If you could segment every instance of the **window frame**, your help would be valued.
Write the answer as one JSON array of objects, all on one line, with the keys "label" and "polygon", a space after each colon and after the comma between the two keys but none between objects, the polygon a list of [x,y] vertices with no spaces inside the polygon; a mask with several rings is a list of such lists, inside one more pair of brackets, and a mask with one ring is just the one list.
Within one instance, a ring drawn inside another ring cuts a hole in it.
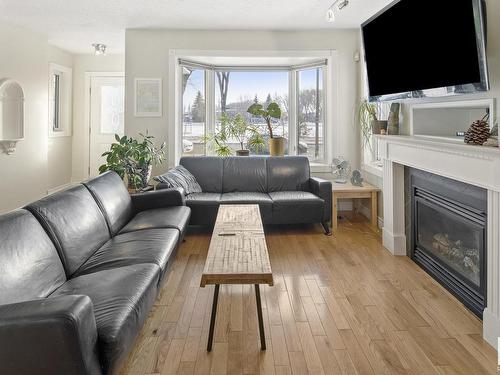
[{"label": "window frame", "polygon": [[[323,61],[323,69],[322,73],[324,96],[324,107],[323,111],[325,152],[325,159],[320,162],[311,161],[311,171],[316,172],[330,172],[330,161],[340,148],[340,141],[337,135],[339,131],[338,126],[339,121],[338,100],[338,65],[337,51],[333,50],[307,51],[231,51],[169,50],[169,74],[174,77],[169,86],[169,119],[175,126],[169,128],[169,166],[177,165],[182,153],[182,137],[183,133],[182,110],[182,98],[179,94],[182,83],[182,66],[187,60],[194,67],[205,70],[206,132],[212,132],[215,128],[215,70],[236,69],[246,71],[261,71],[270,69],[279,70],[287,70],[289,74],[289,97],[294,99],[290,101],[289,116],[289,155],[296,155],[298,143],[297,105],[296,101],[297,95],[297,79],[298,71],[317,67],[319,59]],[[314,64],[288,65],[281,67],[272,66],[268,67],[261,66],[239,67],[218,66],[194,62],[188,58],[193,56],[200,57],[289,57],[314,58]],[[211,155],[210,150],[206,150],[206,155]]]},{"label": "window frame", "polygon": [[[72,94],[72,69],[68,67],[53,63],[49,63],[49,82],[48,92],[49,96],[48,129],[49,137],[67,137],[72,135],[72,103],[73,99]],[[54,75],[58,75],[58,91],[54,92],[54,86],[52,82]],[[56,129],[54,126],[55,109],[54,102],[56,102],[58,107],[57,120],[58,125]]]}]

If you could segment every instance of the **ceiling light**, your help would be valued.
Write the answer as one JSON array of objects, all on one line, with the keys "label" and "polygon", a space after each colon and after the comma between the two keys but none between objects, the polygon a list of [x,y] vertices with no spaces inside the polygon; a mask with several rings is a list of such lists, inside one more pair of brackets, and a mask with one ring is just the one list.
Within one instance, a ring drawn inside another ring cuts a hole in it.
[{"label": "ceiling light", "polygon": [[335,6],[337,6],[338,10],[342,10],[343,9],[349,5],[349,0],[335,0],[328,9],[327,11],[326,18],[327,22],[334,22],[335,20]]},{"label": "ceiling light", "polygon": [[327,22],[334,22],[335,20],[335,14],[332,8],[329,8],[327,12],[326,18]]},{"label": "ceiling light", "polygon": [[347,6],[348,4],[349,6],[349,2],[348,0],[344,0],[338,3],[338,9],[341,10]]},{"label": "ceiling light", "polygon": [[105,55],[106,53],[106,45],[97,43],[96,44],[92,44],[93,48],[94,48],[94,52],[96,56],[101,55]]}]

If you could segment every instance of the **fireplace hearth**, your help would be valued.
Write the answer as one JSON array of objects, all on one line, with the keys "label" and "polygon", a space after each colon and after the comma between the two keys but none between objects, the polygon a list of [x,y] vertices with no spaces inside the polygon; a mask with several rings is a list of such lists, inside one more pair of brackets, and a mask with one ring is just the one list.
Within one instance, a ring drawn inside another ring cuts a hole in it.
[{"label": "fireplace hearth", "polygon": [[410,256],[420,266],[453,294],[476,315],[482,318],[483,311],[486,304],[486,238],[487,216],[487,191],[481,188],[422,171],[417,169],[409,168],[408,181],[410,188],[411,211],[410,220],[411,235],[410,240]]}]

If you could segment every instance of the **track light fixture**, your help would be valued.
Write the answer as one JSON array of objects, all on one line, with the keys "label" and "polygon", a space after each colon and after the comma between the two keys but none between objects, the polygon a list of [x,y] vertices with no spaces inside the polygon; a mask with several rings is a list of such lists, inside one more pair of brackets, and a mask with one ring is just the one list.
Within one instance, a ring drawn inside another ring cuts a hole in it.
[{"label": "track light fixture", "polygon": [[349,0],[335,0],[327,10],[326,19],[329,22],[334,22],[335,20],[335,7],[337,7],[339,11],[340,10],[344,9],[345,7],[349,5]]}]

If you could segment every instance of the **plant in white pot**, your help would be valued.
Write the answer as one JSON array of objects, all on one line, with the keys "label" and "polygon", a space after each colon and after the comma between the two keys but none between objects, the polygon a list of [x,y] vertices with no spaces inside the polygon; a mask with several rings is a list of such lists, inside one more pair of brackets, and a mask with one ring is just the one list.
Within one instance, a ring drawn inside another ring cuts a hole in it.
[{"label": "plant in white pot", "polygon": [[266,123],[269,135],[269,147],[271,156],[283,156],[285,148],[285,139],[282,137],[274,135],[273,122],[272,124],[273,119],[277,120],[281,119],[282,112],[279,105],[275,102],[271,102],[265,109],[262,104],[256,103],[253,104],[248,108],[247,112],[255,116],[258,116],[264,119]]},{"label": "plant in white pot", "polygon": [[154,136],[139,134],[142,138],[141,141],[125,136],[121,136],[115,134],[116,143],[111,143],[110,150],[101,155],[106,158],[106,163],[99,167],[99,173],[103,173],[109,170],[115,171],[120,177],[128,182],[128,187],[131,192],[139,190],[146,187],[151,176],[152,166],[160,164],[165,160],[165,141],[160,147],[156,147],[153,142]]}]

